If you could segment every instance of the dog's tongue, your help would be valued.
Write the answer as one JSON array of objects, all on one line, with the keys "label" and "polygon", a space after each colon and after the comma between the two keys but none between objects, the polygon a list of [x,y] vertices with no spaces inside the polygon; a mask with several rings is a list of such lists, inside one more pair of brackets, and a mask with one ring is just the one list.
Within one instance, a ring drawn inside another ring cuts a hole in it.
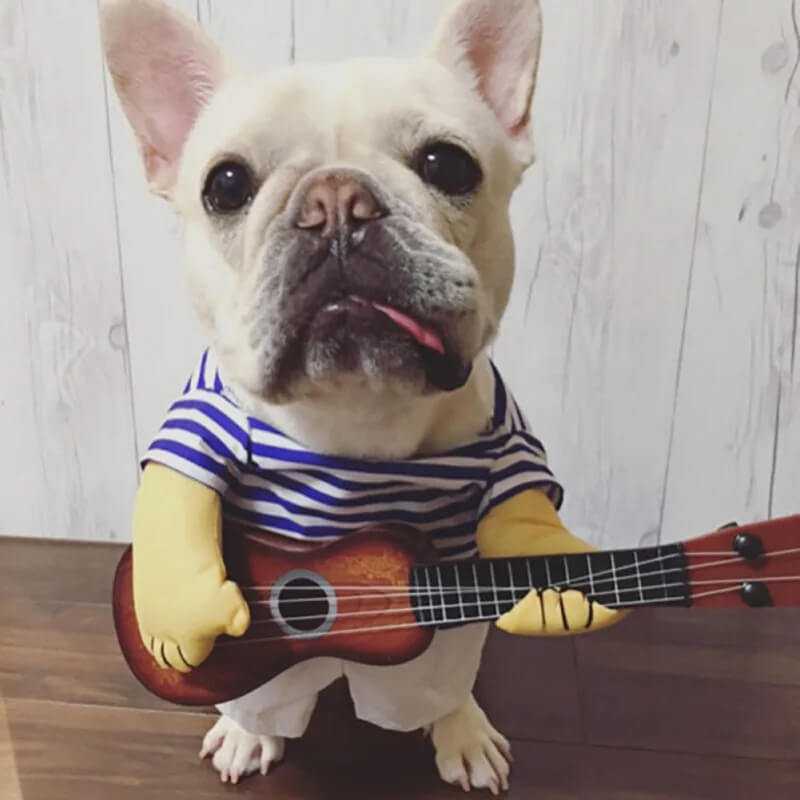
[{"label": "dog's tongue", "polygon": [[439,335],[429,328],[425,327],[413,318],[391,307],[372,302],[372,306],[387,316],[397,325],[406,331],[421,345],[435,351],[441,355],[445,355],[445,347]]}]

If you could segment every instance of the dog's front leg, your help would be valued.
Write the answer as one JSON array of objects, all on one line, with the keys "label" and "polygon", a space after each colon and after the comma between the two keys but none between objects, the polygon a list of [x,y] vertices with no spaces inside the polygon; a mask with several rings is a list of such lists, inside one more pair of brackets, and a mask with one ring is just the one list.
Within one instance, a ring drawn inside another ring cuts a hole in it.
[{"label": "dog's front leg", "polygon": [[431,725],[429,733],[436,752],[436,764],[441,778],[446,782],[460,786],[465,792],[473,788],[487,788],[495,795],[508,789],[511,757],[510,745],[507,739],[493,727],[471,694],[467,701],[457,709]]},{"label": "dog's front leg", "polygon": [[[491,724],[472,696],[462,706],[433,724],[429,731],[436,751],[436,762],[440,775],[446,782],[458,785],[468,792],[472,788],[488,788],[494,795],[508,788],[511,756],[509,743]],[[542,491],[530,490],[501,505],[483,520],[479,527],[477,538],[480,553],[485,559],[550,553],[585,552],[593,548],[569,533],[563,525],[550,501]],[[595,630],[615,622],[623,615],[597,605],[591,624],[587,624],[586,613],[587,602],[581,593],[573,592],[568,604],[561,597],[561,603],[551,609],[536,596],[536,603],[524,600],[497,623],[505,631],[530,635],[557,635],[589,629]]]},{"label": "dog's front leg", "polygon": [[304,661],[294,665],[266,683],[242,697],[219,705],[221,717],[205,736],[200,753],[201,759],[211,756],[214,768],[218,771],[223,782],[237,783],[240,779],[260,771],[262,775],[283,758],[285,739],[298,739],[304,735],[316,706],[319,692],[342,675],[341,662],[330,658],[318,658]]},{"label": "dog's front leg", "polygon": [[223,714],[205,736],[200,753],[201,760],[211,755],[214,768],[219,772],[221,781],[236,784],[242,778],[260,771],[262,775],[266,775],[271,766],[282,759],[285,747],[285,739],[279,736],[251,734],[230,718]]}]

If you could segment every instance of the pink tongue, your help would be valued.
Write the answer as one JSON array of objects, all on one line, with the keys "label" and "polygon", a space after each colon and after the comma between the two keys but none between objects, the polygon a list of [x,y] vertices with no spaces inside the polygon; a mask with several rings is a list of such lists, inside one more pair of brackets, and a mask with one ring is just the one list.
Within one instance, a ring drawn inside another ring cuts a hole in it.
[{"label": "pink tongue", "polygon": [[445,348],[441,339],[434,331],[421,325],[418,321],[394,308],[372,302],[373,307],[382,312],[400,327],[405,330],[421,345],[429,348],[444,356]]}]

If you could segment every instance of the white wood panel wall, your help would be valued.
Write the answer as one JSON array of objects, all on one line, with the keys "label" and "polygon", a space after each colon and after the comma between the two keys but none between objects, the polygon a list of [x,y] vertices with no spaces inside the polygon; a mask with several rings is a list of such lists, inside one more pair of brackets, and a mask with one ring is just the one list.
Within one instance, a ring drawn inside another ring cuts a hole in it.
[{"label": "white wood panel wall", "polygon": [[[734,518],[747,520],[800,510],[800,337],[797,326],[800,271],[800,11],[792,0],[544,0],[546,33],[541,76],[535,107],[539,160],[515,199],[513,212],[518,241],[518,279],[495,356],[546,443],[554,466],[567,485],[566,519],[577,532],[604,546],[682,538]],[[146,194],[135,147],[102,68],[93,0],[0,0],[0,438],[5,448],[0,473],[0,534],[126,540],[138,459],[204,343],[183,291],[179,225],[166,206]],[[174,0],[209,27],[221,44],[253,67],[358,55],[410,55],[423,45],[443,3],[439,0]]]}]

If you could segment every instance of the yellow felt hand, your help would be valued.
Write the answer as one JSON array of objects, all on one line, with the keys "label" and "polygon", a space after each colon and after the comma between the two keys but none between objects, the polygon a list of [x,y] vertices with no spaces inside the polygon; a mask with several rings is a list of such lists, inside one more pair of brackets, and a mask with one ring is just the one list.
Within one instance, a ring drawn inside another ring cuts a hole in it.
[{"label": "yellow felt hand", "polygon": [[135,610],[142,639],[160,666],[186,672],[202,663],[209,656],[218,635],[242,636],[250,625],[249,608],[236,584],[227,580],[221,549],[221,500],[216,492],[168,468],[151,463],[145,469],[136,501],[133,530],[133,585]]},{"label": "yellow felt hand", "polygon": [[[567,531],[548,497],[540,490],[529,490],[519,494],[492,510],[480,524],[477,535],[478,548],[483,558],[502,558],[591,552],[595,549]],[[562,591],[545,588],[542,592],[532,591],[496,622],[497,626],[508,633],[531,636],[562,636],[598,630],[610,626],[623,618],[627,612],[616,611],[588,600],[583,593],[574,590]]]},{"label": "yellow felt hand", "polygon": [[541,592],[534,590],[508,612],[496,621],[497,627],[509,633],[530,636],[562,636],[597,630],[607,627],[617,622],[620,616],[619,612],[590,601],[583,593],[574,590],[560,591],[553,589],[548,589]]}]

